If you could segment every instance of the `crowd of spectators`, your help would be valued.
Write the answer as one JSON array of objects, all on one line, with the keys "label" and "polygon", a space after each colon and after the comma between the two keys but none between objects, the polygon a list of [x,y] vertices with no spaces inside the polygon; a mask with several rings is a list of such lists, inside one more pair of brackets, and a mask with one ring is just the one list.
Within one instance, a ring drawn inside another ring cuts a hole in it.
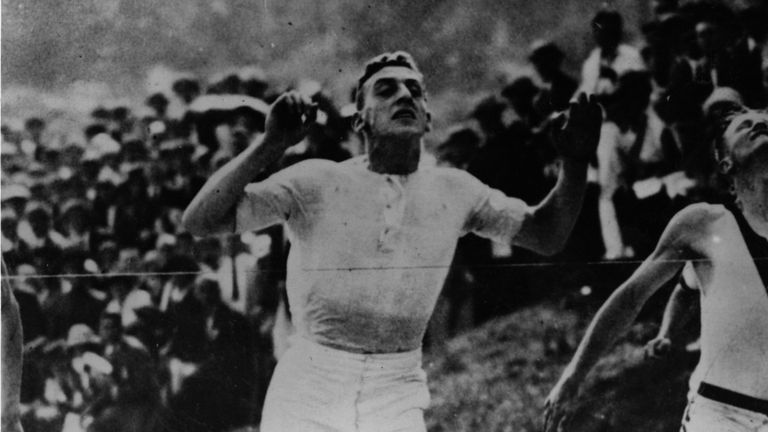
[{"label": "crowd of spectators", "polygon": [[[210,174],[249,145],[263,130],[268,105],[277,95],[262,71],[247,67],[207,83],[192,77],[177,80],[168,94],[150,94],[144,103],[151,114],[138,115],[129,107],[95,108],[79,142],[51,140],[43,118],[29,118],[21,131],[2,125],[2,255],[9,268],[22,316],[25,347],[22,398],[26,430],[179,430],[224,431],[256,424],[269,377],[290,330],[290,312],[284,296],[284,262],[289,245],[279,226],[241,236],[195,238],[181,228],[180,214]],[[605,119],[597,154],[591,164],[589,193],[573,236],[556,261],[575,265],[559,272],[541,272],[542,257],[470,236],[461,240],[428,336],[434,342],[510,309],[516,301],[558,277],[575,286],[595,284],[600,278],[584,263],[644,257],[675,210],[690,202],[724,200],[711,159],[712,114],[724,104],[740,103],[753,108],[766,107],[766,40],[768,17],[765,5],[736,10],[715,1],[653,0],[653,19],[643,26],[641,43],[625,43],[621,13],[601,9],[591,22],[595,44],[578,77],[571,77],[562,67],[566,54],[552,41],[535,41],[528,58],[537,74],[516,78],[497,93],[481,100],[433,151],[436,164],[467,170],[488,185],[533,204],[542,199],[557,179],[558,159],[550,135],[562,122],[561,114],[577,90],[596,95],[604,108]],[[362,152],[360,138],[351,130],[353,107],[333,101],[316,82],[307,81],[296,86],[318,104],[320,115],[304,141],[291,149],[264,176],[307,157],[341,161]],[[183,108],[169,115],[171,102]]]},{"label": "crowd of spectators", "polygon": [[738,9],[717,1],[694,1],[656,0],[651,2],[652,18],[641,26],[642,37],[632,43],[626,41],[622,14],[614,9],[600,9],[591,20],[594,47],[582,65],[580,77],[569,75],[562,66],[567,54],[552,41],[534,41],[527,57],[536,73],[514,79],[497,93],[481,101],[471,113],[481,133],[476,136],[469,127],[455,131],[437,151],[438,160],[465,169],[489,185],[533,204],[541,200],[556,181],[558,159],[551,143],[551,131],[560,125],[560,113],[578,91],[595,95],[603,106],[604,120],[598,150],[588,172],[588,189],[582,213],[564,251],[542,267],[543,259],[524,250],[510,249],[472,237],[461,240],[457,253],[458,267],[466,270],[456,286],[469,288],[476,320],[508,311],[510,305],[533,298],[563,285],[587,293],[614,288],[640,260],[649,254],[670,217],[687,204],[698,201],[726,202],[730,199],[714,166],[712,138],[716,134],[718,111],[732,103],[758,109],[768,107],[768,49],[766,45],[768,14],[764,3]]},{"label": "crowd of spectators", "polygon": [[[92,430],[147,430],[172,424],[183,430],[225,430],[256,423],[275,357],[272,336],[275,320],[288,321],[282,294],[286,242],[279,227],[242,236],[194,238],[180,226],[181,213],[210,174],[256,139],[263,130],[269,101],[275,97],[261,72],[246,68],[203,86],[198,79],[182,78],[173,83],[172,94],[155,93],[145,99],[151,114],[138,116],[129,107],[95,108],[83,130],[83,141],[63,142],[48,138],[45,119],[29,118],[21,131],[3,125],[2,162],[2,249],[20,306],[24,330],[25,360],[22,399],[28,431],[46,423],[55,430],[77,427]],[[320,157],[340,161],[350,157],[347,120],[314,82],[301,83],[319,105],[322,116],[301,146],[293,147],[271,172],[307,158]],[[179,115],[168,115],[171,101],[183,105]]]}]

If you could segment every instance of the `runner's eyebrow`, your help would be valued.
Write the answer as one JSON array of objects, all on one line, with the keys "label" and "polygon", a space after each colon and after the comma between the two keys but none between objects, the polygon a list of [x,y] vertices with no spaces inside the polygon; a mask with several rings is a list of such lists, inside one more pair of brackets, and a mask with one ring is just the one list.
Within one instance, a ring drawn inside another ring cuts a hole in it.
[{"label": "runner's eyebrow", "polygon": [[413,96],[418,97],[422,96],[424,92],[424,88],[420,81],[415,79],[406,79],[405,84],[411,92]]},{"label": "runner's eyebrow", "polygon": [[749,118],[742,120],[738,125],[737,124],[736,131],[740,131],[752,127],[753,123],[753,121]]},{"label": "runner's eyebrow", "polygon": [[395,85],[395,80],[396,79],[392,78],[385,77],[377,79],[374,83],[374,92],[378,93],[387,89]]},{"label": "runner's eyebrow", "polygon": [[373,85],[374,92],[379,93],[387,90],[392,87],[396,86],[398,82],[403,82],[408,89],[413,93],[416,92],[413,96],[420,97],[424,92],[424,88],[419,80],[412,78],[408,78],[400,80],[392,77],[383,77],[376,80]]}]

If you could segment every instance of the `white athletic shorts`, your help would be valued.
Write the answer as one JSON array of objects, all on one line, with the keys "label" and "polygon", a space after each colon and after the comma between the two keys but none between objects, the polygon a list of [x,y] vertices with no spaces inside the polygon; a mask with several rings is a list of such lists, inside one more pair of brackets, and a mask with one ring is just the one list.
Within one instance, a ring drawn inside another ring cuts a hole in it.
[{"label": "white athletic shorts", "polygon": [[689,402],[683,418],[681,432],[768,432],[768,415],[744,409],[731,405],[709,399],[700,395],[695,395]]},{"label": "white athletic shorts", "polygon": [[423,413],[430,403],[430,397],[426,382],[426,375],[421,366],[421,350],[391,354],[355,354],[326,347],[296,336],[291,339],[291,345],[278,362],[268,390],[262,416],[261,432],[385,432],[426,432]]}]

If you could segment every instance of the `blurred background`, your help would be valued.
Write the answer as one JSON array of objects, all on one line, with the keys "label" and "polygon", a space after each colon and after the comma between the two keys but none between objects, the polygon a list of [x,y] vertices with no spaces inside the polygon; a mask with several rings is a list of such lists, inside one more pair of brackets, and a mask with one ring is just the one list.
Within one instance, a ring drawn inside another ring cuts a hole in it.
[{"label": "blurred background", "polygon": [[[168,90],[181,72],[206,77],[251,64],[261,67],[270,79],[285,87],[307,76],[319,81],[337,98],[345,101],[364,61],[386,50],[405,49],[413,54],[426,76],[438,122],[448,123],[467,113],[478,95],[530,70],[525,56],[532,41],[543,37],[555,41],[569,54],[564,65],[574,74],[591,48],[591,32],[588,23],[600,1],[473,1],[444,0],[375,2],[369,1],[258,1],[236,0],[199,1],[173,0],[159,3],[151,1],[91,0],[76,2],[3,0],[2,25],[2,116],[22,118],[45,109],[49,118],[70,111],[87,115],[98,103],[141,102],[142,94]],[[625,0],[612,2],[623,11],[630,40],[638,36],[638,23],[650,16],[649,2],[641,0]]]}]

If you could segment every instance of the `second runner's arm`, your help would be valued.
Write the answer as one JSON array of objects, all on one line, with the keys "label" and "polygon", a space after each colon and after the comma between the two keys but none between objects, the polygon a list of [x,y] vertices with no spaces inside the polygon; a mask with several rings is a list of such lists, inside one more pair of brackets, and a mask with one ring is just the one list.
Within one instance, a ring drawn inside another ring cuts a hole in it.
[{"label": "second runner's arm", "polygon": [[661,237],[654,251],[640,266],[608,299],[600,309],[588,328],[573,358],[550,393],[545,404],[546,416],[546,431],[556,430],[564,415],[564,404],[578,393],[579,386],[603,353],[607,350],[629,329],[645,303],[663,284],[676,275],[687,259],[691,258],[691,223],[693,211],[689,208],[678,213],[670,222]]}]

